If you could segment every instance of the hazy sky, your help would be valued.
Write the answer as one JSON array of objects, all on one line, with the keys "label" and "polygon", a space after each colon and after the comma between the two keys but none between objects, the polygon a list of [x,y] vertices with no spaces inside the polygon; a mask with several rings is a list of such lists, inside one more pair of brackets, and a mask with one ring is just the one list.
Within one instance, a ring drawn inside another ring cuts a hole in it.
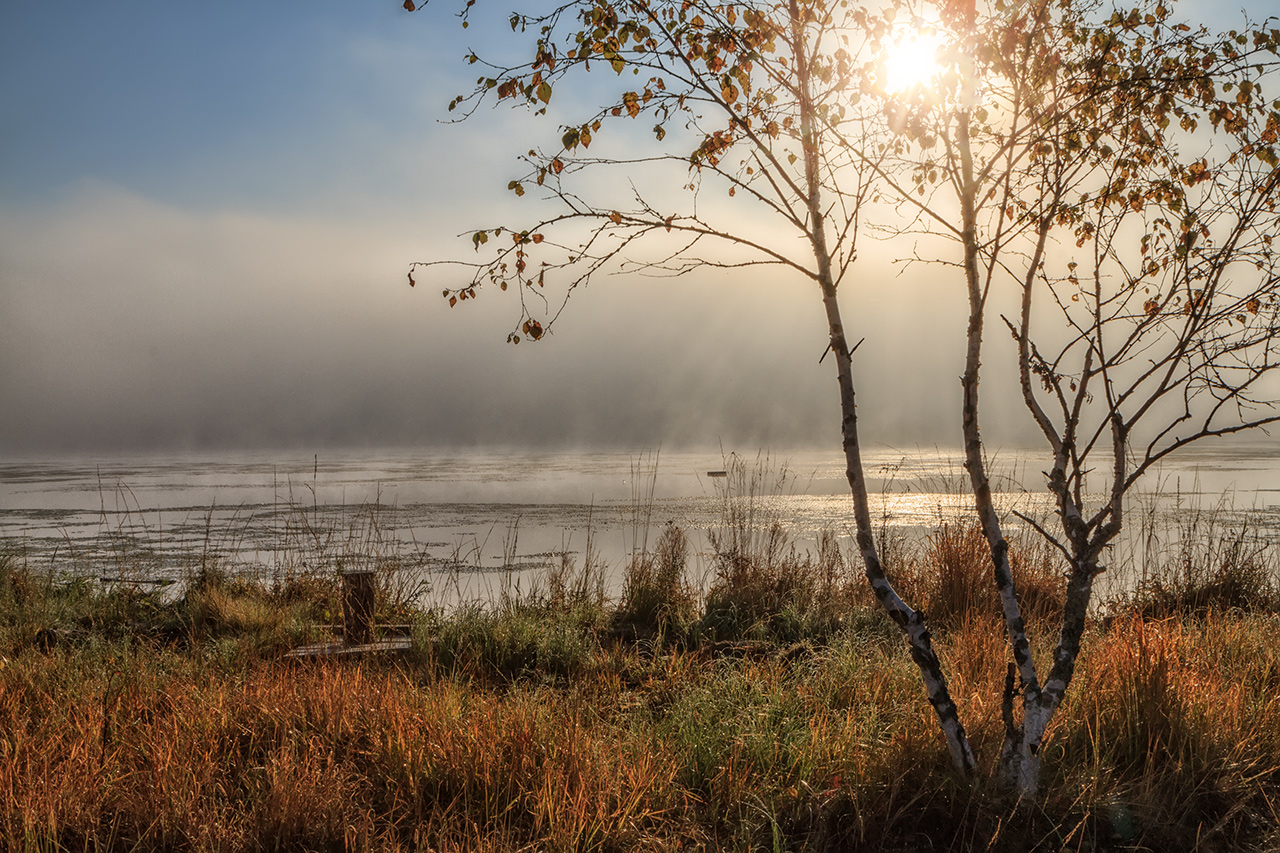
[{"label": "hazy sky", "polygon": [[[477,30],[463,31],[444,2],[411,16],[392,0],[166,2],[143,0],[94,5],[4,0],[0,13],[0,453],[151,447],[322,447],[383,444],[774,448],[839,445],[838,407],[830,361],[818,366],[826,338],[819,300],[802,281],[710,275],[688,280],[602,279],[575,298],[550,340],[516,347],[503,343],[517,308],[499,293],[449,312],[435,286],[407,288],[407,262],[470,254],[464,231],[503,220],[513,201],[505,183],[520,173],[515,155],[534,141],[558,136],[551,122],[503,109],[462,125],[442,124],[448,102],[475,74],[460,61]],[[917,276],[894,277],[883,264],[848,311],[854,338],[870,338],[858,362],[864,438],[872,445],[958,444],[958,323],[936,326],[918,310],[925,301],[945,318],[963,310],[962,300]],[[1010,401],[1007,422],[996,411],[988,436],[1015,443],[1024,426],[1019,405]],[[1183,3],[1189,17],[1208,4]]]}]

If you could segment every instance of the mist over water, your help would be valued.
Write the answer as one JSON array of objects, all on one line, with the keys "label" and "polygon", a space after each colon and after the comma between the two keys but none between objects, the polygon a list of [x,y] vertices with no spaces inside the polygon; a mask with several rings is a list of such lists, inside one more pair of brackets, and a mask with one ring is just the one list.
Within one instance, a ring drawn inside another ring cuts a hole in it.
[{"label": "mist over water", "polygon": [[[519,300],[491,288],[450,310],[439,288],[456,285],[466,272],[447,267],[419,271],[414,289],[405,277],[409,261],[472,256],[459,224],[508,214],[505,200],[490,212],[433,210],[413,215],[393,206],[376,217],[355,210],[320,215],[249,210],[190,210],[102,182],[86,182],[22,212],[0,203],[0,433],[0,454],[273,448],[341,451],[351,447],[511,447],[568,450],[587,448],[839,447],[839,402],[821,301],[811,281],[773,270],[713,271],[676,279],[604,274],[574,294],[546,339],[513,347],[504,340],[519,321]],[[845,289],[846,327],[860,345],[855,365],[864,440],[897,445],[954,446],[960,442],[958,360],[963,355],[963,290],[924,266],[898,275],[889,254],[871,245]],[[1016,382],[998,373],[1010,360],[994,340],[990,368],[991,441],[1018,443],[1029,436]]]}]

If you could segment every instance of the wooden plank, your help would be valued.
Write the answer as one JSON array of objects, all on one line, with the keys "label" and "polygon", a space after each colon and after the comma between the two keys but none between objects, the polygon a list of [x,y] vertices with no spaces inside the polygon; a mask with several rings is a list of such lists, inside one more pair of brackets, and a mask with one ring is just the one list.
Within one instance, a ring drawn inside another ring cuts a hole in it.
[{"label": "wooden plank", "polygon": [[321,643],[300,647],[285,654],[285,658],[334,658],[357,657],[367,654],[382,654],[403,653],[411,650],[412,642],[409,638],[394,638],[375,642],[351,645],[338,642]]}]

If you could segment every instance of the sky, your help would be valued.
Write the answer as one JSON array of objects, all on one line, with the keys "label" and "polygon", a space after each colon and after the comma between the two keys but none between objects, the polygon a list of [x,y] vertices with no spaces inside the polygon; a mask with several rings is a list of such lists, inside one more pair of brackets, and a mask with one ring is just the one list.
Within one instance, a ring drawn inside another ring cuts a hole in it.
[{"label": "sky", "polygon": [[[425,447],[839,449],[838,403],[819,301],[803,281],[721,273],[671,281],[629,276],[602,278],[574,297],[552,336],[532,346],[504,342],[518,316],[515,302],[496,292],[450,311],[433,283],[407,287],[409,262],[468,256],[472,229],[503,222],[514,203],[506,182],[521,173],[516,154],[558,134],[554,120],[502,109],[450,124],[446,104],[475,78],[462,59],[480,30],[464,31],[443,2],[410,16],[394,0],[315,0],[307,4],[238,0],[201,4],[133,0],[101,5],[2,0],[0,15],[0,454],[195,448]],[[955,446],[959,442],[957,361],[963,300],[920,274],[895,275],[886,263],[847,310],[852,334],[872,341],[857,361],[862,438],[872,447]],[[993,394],[989,440],[1018,444],[1030,435],[1016,399]],[[1180,4],[1192,21],[1209,5],[1201,2]]]}]

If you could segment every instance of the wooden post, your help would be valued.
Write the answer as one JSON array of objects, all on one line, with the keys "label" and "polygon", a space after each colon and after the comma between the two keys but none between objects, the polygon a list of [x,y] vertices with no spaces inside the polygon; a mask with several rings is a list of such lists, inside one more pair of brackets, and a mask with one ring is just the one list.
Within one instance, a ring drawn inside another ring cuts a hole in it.
[{"label": "wooden post", "polygon": [[375,572],[366,570],[343,572],[344,644],[348,646],[370,644],[373,640],[373,620],[375,608]]}]

